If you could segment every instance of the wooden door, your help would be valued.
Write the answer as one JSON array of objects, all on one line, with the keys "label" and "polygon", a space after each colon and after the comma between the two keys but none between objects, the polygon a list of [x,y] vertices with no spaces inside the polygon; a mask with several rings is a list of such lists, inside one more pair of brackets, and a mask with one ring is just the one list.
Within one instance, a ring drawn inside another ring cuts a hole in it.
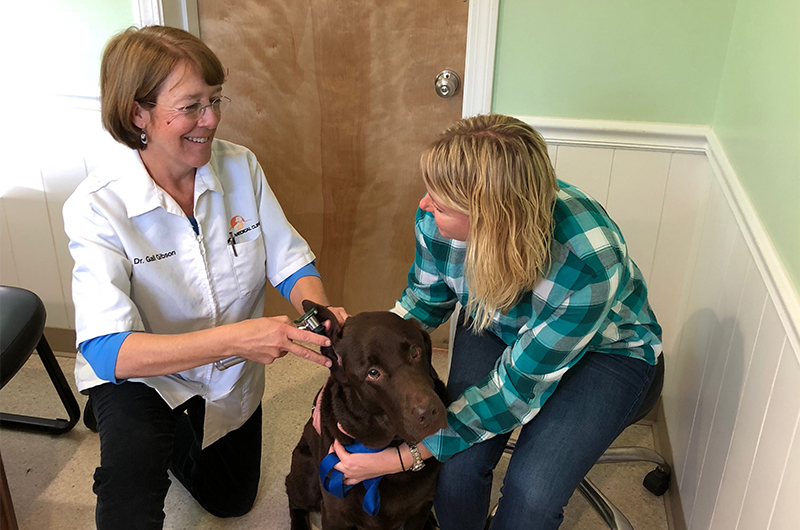
[{"label": "wooden door", "polygon": [[[218,136],[253,149],[288,218],[313,248],[331,303],[343,305],[350,313],[391,308],[402,291],[414,253],[413,221],[417,203],[424,193],[418,162],[421,150],[449,125],[461,117],[462,93],[445,100],[434,94],[434,78],[441,69],[450,68],[464,74],[468,3],[461,0],[268,0],[241,2],[230,0],[199,1],[201,37],[217,53],[230,74],[224,91],[233,100],[220,125]],[[266,314],[294,313],[274,292],[269,292]]]}]

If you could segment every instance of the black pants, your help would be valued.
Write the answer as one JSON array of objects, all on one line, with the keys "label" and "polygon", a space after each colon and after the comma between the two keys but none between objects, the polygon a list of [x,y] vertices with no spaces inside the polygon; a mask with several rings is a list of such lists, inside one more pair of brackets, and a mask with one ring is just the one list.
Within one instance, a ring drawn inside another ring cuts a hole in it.
[{"label": "black pants", "polygon": [[89,389],[89,405],[96,418],[101,444],[101,465],[95,470],[93,490],[97,496],[96,521],[98,530],[162,529],[164,520],[164,501],[171,482],[167,473],[168,468],[207,512],[219,517],[241,516],[250,510],[255,500],[260,476],[262,413],[261,405],[240,428],[232,432],[201,451],[205,403],[198,395],[173,411],[153,388],[141,383],[125,382],[119,385],[107,384]]}]

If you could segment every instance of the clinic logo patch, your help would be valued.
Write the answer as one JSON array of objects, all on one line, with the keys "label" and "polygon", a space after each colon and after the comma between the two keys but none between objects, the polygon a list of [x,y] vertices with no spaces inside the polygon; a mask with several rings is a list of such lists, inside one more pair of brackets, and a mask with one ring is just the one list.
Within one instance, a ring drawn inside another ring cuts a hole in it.
[{"label": "clinic logo patch", "polygon": [[237,215],[231,218],[230,223],[231,231],[237,232],[243,229],[245,225],[250,220],[246,220],[242,217]]},{"label": "clinic logo patch", "polygon": [[260,221],[253,224],[249,224],[251,220],[244,219],[242,216],[237,215],[232,217],[230,221],[230,233],[233,237],[237,237],[245,233],[255,229],[260,226]]}]

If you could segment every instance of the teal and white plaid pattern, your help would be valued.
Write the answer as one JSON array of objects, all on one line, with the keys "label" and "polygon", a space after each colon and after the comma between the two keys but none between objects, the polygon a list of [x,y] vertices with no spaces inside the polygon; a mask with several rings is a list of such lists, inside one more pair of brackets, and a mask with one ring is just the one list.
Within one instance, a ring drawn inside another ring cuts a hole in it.
[{"label": "teal and white plaid pattern", "polygon": [[[423,441],[438,460],[444,461],[472,445],[525,424],[535,417],[566,371],[588,350],[640,358],[653,365],[661,349],[661,329],[647,301],[647,289],[641,273],[629,256],[620,230],[598,203],[575,187],[559,181],[560,188],[554,212],[555,226],[551,247],[552,265],[547,275],[506,314],[496,313],[490,327],[508,346],[492,371],[481,381],[468,389],[448,409],[448,427]],[[444,238],[438,233],[432,214],[418,209],[416,217],[416,257],[408,275],[408,286],[399,301],[397,309],[418,320],[428,329],[436,328],[448,319],[458,300],[465,306],[469,291],[463,276],[465,243]]]}]

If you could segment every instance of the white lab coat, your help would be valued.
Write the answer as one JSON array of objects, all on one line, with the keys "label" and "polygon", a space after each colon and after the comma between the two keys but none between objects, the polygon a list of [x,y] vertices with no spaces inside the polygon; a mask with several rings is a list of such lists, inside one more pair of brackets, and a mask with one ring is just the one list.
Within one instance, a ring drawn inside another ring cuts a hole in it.
[{"label": "white lab coat", "polygon": [[[73,272],[73,300],[75,304],[77,343],[115,332],[140,331],[157,334],[178,334],[224,325],[262,316],[267,278],[275,286],[315,258],[309,247],[286,219],[251,150],[228,142],[213,140],[211,161],[196,172],[194,216],[199,226],[198,236],[175,200],[153,182],[135,150],[123,152],[115,161],[90,173],[63,206],[63,216],[75,266]],[[173,409],[195,395],[204,396],[206,403],[203,448],[242,425],[258,407],[264,390],[264,365],[247,361],[222,372],[210,364],[165,376],[130,379],[152,386]],[[75,370],[77,385],[81,391],[103,383],[79,352]],[[228,239],[233,232],[235,251]]]}]

